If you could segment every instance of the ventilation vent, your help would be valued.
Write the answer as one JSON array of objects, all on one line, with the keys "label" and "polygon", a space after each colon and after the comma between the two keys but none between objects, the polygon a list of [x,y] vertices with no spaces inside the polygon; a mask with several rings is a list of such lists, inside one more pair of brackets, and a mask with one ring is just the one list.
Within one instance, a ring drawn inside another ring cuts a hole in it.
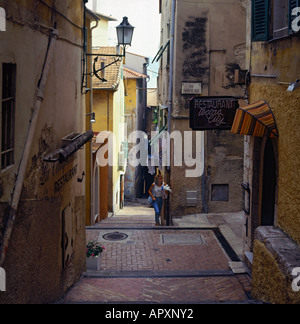
[{"label": "ventilation vent", "polygon": [[191,207],[196,207],[197,205],[197,201],[198,191],[187,191],[186,194],[186,206]]}]

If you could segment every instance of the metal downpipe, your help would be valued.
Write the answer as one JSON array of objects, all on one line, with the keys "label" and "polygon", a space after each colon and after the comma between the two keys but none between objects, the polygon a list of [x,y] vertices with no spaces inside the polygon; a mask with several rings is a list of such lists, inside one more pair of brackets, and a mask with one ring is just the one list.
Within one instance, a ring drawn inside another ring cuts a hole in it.
[{"label": "metal downpipe", "polygon": [[0,267],[3,266],[8,248],[15,220],[20,198],[24,180],[25,175],[27,167],[31,148],[37,124],[40,108],[44,98],[44,93],[47,79],[51,64],[54,54],[54,49],[56,41],[58,37],[58,30],[53,30],[51,34],[47,51],[42,72],[37,91],[36,95],[36,99],[32,116],[30,123],[28,132],[24,147],[14,188],[11,203],[6,212],[7,214],[7,222],[2,240],[1,245]]}]

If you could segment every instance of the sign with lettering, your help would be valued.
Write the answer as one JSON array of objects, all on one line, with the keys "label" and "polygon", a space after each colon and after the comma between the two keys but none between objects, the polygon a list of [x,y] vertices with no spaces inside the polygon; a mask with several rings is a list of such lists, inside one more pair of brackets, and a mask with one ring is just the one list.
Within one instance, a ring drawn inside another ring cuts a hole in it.
[{"label": "sign with lettering", "polygon": [[68,183],[75,177],[77,173],[78,166],[76,163],[76,165],[66,172],[55,182],[54,187],[54,192],[55,194],[62,190],[63,187]]},{"label": "sign with lettering", "polygon": [[202,84],[200,83],[191,83],[183,82],[182,85],[182,94],[187,94],[200,95],[202,92]]},{"label": "sign with lettering", "polygon": [[190,127],[194,130],[212,130],[216,129],[223,130],[230,130],[232,126],[237,108],[239,107],[238,99],[231,97],[194,97],[190,102]]}]

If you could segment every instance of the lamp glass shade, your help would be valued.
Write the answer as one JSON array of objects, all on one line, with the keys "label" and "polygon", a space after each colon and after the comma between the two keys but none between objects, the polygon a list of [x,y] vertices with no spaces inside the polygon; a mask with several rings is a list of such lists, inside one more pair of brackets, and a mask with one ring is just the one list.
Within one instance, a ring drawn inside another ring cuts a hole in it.
[{"label": "lamp glass shade", "polygon": [[122,23],[118,26],[116,27],[118,40],[118,45],[131,45],[133,35],[134,27],[128,22],[128,18],[126,17],[124,17]]}]

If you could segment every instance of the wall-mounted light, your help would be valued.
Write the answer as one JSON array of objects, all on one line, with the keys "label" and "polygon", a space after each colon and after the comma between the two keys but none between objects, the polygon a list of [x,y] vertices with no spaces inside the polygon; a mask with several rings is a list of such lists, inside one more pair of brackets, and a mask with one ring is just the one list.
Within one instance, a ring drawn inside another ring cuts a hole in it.
[{"label": "wall-mounted light", "polygon": [[93,112],[86,115],[87,116],[91,116],[91,118],[90,122],[92,123],[96,123],[95,113]]},{"label": "wall-mounted light", "polygon": [[[117,47],[123,46],[123,53],[121,54],[118,53],[114,54],[85,54],[91,56],[97,56],[94,60],[93,67],[93,72],[89,75],[96,76],[100,81],[104,82],[108,81],[103,77],[101,77],[98,73],[102,71],[109,66],[120,61],[125,57],[126,53],[126,46],[131,46],[133,36],[134,28],[128,21],[128,17],[124,17],[122,22],[120,25],[116,27],[118,42]],[[106,56],[111,57],[115,57],[114,61],[105,66],[101,65],[101,68],[97,70],[96,68],[96,64],[98,60],[98,57],[104,57]]]},{"label": "wall-mounted light", "polygon": [[300,80],[297,79],[296,81],[290,84],[287,90],[287,91],[292,92],[298,88],[300,87]]},{"label": "wall-mounted light", "polygon": [[121,45],[125,46],[127,45],[131,46],[131,44],[133,36],[134,28],[128,21],[128,17],[123,17],[123,19],[122,23],[118,26],[116,27],[117,33],[118,43],[119,47]]}]

